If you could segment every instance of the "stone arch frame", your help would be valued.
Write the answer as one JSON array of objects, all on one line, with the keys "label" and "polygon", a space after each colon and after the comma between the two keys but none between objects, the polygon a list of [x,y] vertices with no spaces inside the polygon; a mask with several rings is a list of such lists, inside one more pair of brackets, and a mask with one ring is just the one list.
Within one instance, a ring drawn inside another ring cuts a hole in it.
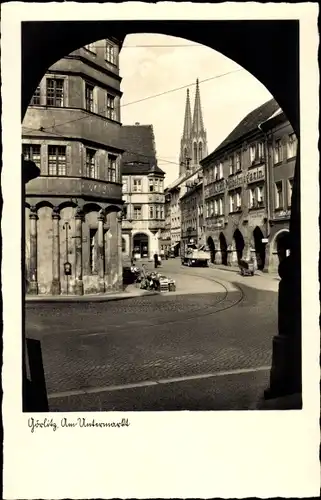
[{"label": "stone arch frame", "polygon": [[[275,234],[270,244],[270,258],[272,266],[274,265],[276,268],[276,263],[279,264],[286,256],[286,250],[290,250],[290,230],[286,228],[283,228],[278,231]],[[288,245],[283,256],[280,259],[280,257],[277,245],[279,239],[281,235],[287,236],[288,240]]]},{"label": "stone arch frame", "polygon": [[52,208],[53,210],[54,206],[51,202],[46,200],[43,200],[35,204],[35,207],[37,211],[41,208],[45,207]]},{"label": "stone arch frame", "polygon": [[[292,49],[298,39],[298,23],[294,21],[237,21],[232,23],[228,21],[205,21],[180,22],[171,21],[164,23],[160,21],[128,21],[116,22],[110,21],[92,22],[88,21],[70,22],[66,21],[63,28],[59,22],[40,23],[26,23],[22,30],[23,61],[22,116],[23,116],[38,82],[53,63],[75,50],[95,40],[104,39],[106,31],[119,37],[134,32],[151,32],[178,36],[210,47],[241,65],[262,83],[276,99],[287,116],[298,138],[300,137],[299,128],[299,98],[298,85],[293,85],[298,79],[299,68],[298,53]],[[300,295],[300,158],[298,149],[294,179],[293,198],[291,216],[292,260],[297,268],[292,270],[299,274],[292,285],[287,303],[297,302],[292,298]],[[300,313],[297,307],[286,329],[291,331],[291,339],[295,331],[299,344],[301,338]],[[252,45],[252,39],[260,39],[260,49],[262,56],[258,62],[254,49],[248,50]],[[276,57],[281,46],[285,58]],[[271,380],[271,392],[275,394],[274,384]],[[294,92],[288,92],[288,88],[292,88]],[[288,64],[284,66],[284,58]],[[274,78],[277,72],[278,78]]]}]

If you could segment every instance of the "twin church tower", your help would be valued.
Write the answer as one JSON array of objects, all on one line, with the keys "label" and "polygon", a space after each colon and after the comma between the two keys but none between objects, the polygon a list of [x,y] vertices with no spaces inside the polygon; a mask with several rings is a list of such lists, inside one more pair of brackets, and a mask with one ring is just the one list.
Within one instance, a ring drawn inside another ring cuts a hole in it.
[{"label": "twin church tower", "polygon": [[196,169],[199,165],[199,161],[203,158],[207,156],[207,140],[206,131],[204,127],[202,114],[199,85],[199,81],[197,78],[196,83],[195,101],[193,117],[192,121],[189,89],[187,89],[183,134],[181,140],[179,163],[180,164],[179,171],[179,176],[183,176]]}]

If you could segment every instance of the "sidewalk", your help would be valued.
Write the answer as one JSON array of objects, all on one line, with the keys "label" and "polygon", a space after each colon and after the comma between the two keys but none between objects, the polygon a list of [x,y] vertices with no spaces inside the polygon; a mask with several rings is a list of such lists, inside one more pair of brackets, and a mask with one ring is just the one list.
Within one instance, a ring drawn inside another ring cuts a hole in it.
[{"label": "sidewalk", "polygon": [[[222,264],[214,264],[210,263],[210,268],[223,270],[224,271],[232,272],[240,274],[240,271],[238,266],[226,266]],[[263,272],[259,270],[256,270],[254,274],[254,275],[263,277],[264,278],[270,278],[277,279],[281,280],[277,272],[273,273],[270,272],[268,273]]]},{"label": "sidewalk", "polygon": [[42,295],[34,295],[26,296],[25,299],[26,303],[37,302],[47,303],[62,302],[101,302],[114,301],[128,299],[143,296],[147,296],[158,295],[158,292],[154,291],[149,291],[138,288],[134,285],[128,285],[126,291],[121,292],[94,294],[89,294],[80,296],[78,295],[60,295],[56,296]]}]

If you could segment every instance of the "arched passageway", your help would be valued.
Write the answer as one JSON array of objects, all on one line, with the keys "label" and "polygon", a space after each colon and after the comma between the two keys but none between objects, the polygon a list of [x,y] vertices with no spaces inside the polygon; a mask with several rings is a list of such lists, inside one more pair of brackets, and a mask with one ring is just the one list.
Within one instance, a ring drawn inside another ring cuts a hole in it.
[{"label": "arched passageway", "polygon": [[220,233],[219,238],[221,255],[222,257],[222,264],[227,266],[227,244],[226,239],[223,233]]},{"label": "arched passageway", "polygon": [[285,230],[277,234],[274,241],[274,250],[277,254],[279,261],[279,262],[283,261],[286,257],[290,249],[290,235],[289,231]]},{"label": "arched passageway", "polygon": [[125,238],[122,237],[122,251],[123,253],[126,252],[126,242]]},{"label": "arched passageway", "polygon": [[266,247],[264,242],[262,241],[264,237],[264,236],[261,230],[258,226],[256,226],[253,232],[254,242],[255,251],[257,263],[257,266],[259,270],[263,270],[265,266],[265,257],[266,259],[265,251]]},{"label": "arched passageway", "polygon": [[210,251],[211,257],[211,263],[214,263],[215,261],[215,245],[213,240],[212,237],[210,237],[207,239],[207,243]]},{"label": "arched passageway", "polygon": [[237,261],[239,261],[242,259],[243,255],[244,246],[245,246],[244,240],[242,235],[238,228],[236,229],[233,235],[233,237],[235,244],[236,253],[237,257]]},{"label": "arched passageway", "polygon": [[138,233],[134,235],[133,240],[133,252],[135,257],[138,258],[148,258],[149,252],[149,240],[148,236],[144,233]]}]

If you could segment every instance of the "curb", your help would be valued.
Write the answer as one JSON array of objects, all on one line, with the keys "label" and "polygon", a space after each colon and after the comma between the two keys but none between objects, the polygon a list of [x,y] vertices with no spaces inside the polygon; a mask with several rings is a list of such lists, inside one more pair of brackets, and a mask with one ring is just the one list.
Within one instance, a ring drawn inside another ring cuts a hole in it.
[{"label": "curb", "polygon": [[32,303],[70,303],[93,302],[103,302],[125,300],[146,296],[150,296],[159,295],[159,292],[153,291],[147,291],[141,294],[116,295],[109,296],[107,295],[99,295],[101,296],[94,295],[72,296],[63,296],[41,297],[37,296],[29,297],[25,297],[25,303],[31,304]]}]

